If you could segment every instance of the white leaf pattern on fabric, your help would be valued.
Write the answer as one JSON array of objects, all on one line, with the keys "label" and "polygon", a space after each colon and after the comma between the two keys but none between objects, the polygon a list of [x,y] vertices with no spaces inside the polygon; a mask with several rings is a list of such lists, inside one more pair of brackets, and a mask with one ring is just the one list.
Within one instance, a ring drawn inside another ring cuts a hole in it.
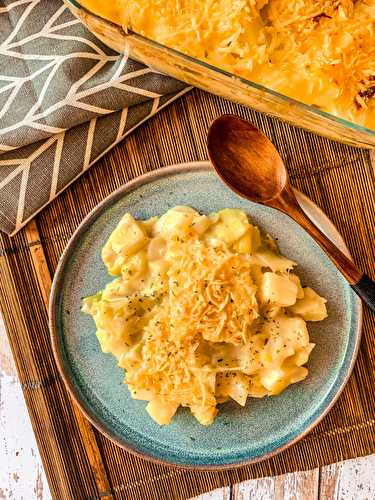
[{"label": "white leaf pattern on fabric", "polygon": [[[150,69],[143,65],[113,51],[92,35],[70,12],[61,0],[3,0],[0,10],[0,229],[12,235],[104,154],[142,122],[188,90],[184,84]],[[105,125],[107,134],[100,133]]]}]

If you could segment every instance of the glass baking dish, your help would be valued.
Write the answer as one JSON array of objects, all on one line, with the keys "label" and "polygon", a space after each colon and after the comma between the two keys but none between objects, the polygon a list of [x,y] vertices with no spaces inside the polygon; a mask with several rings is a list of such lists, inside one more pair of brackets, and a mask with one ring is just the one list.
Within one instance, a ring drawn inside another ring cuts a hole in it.
[{"label": "glass baking dish", "polygon": [[229,73],[225,71],[172,49],[132,32],[127,33],[120,27],[88,11],[75,0],[64,0],[74,14],[85,24],[87,28],[107,45],[119,52],[127,52],[131,58],[144,63],[160,72],[170,75],[189,84],[260,111],[277,117],[294,125],[314,132],[323,136],[352,145],[369,148],[375,147],[375,131],[337,117],[314,107],[307,105],[262,86]]}]

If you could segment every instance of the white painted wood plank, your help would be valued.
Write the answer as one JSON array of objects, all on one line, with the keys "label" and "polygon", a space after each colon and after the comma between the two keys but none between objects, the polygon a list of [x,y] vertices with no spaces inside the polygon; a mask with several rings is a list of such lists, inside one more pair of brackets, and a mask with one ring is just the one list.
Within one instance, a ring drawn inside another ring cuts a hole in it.
[{"label": "white painted wood plank", "polygon": [[319,483],[319,468],[311,471],[291,473],[271,478],[266,478],[255,480],[249,480],[233,486],[233,493],[232,498],[235,500],[314,500],[318,499]]},{"label": "white painted wood plank", "polygon": [[319,495],[319,468],[313,469],[315,470],[292,473],[276,477],[275,482],[275,500],[317,500]]},{"label": "white painted wood plank", "polygon": [[351,460],[321,468],[320,481],[320,498],[326,500],[375,500],[375,455]]},{"label": "white painted wood plank", "polygon": [[230,490],[229,486],[224,488],[218,489],[212,491],[193,498],[189,500],[230,500]]},{"label": "white painted wood plank", "polygon": [[375,455],[354,459],[321,468],[319,477],[318,469],[306,472],[299,472],[276,477],[256,480],[250,480],[233,486],[233,500],[311,500],[319,498],[323,500],[375,500]]},{"label": "white painted wood plank", "polygon": [[275,478],[269,477],[271,478],[265,478],[252,480],[248,480],[238,484],[235,484],[232,488],[232,498],[235,500],[269,500],[275,498]]},{"label": "white painted wood plank", "polygon": [[49,500],[51,497],[28,414],[21,387],[18,380],[14,363],[2,320],[0,315],[0,500]]}]

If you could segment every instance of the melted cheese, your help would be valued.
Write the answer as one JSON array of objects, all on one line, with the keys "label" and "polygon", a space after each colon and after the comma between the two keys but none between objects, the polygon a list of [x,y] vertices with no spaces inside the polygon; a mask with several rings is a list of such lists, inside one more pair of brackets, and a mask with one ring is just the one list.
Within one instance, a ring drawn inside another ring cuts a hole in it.
[{"label": "melted cheese", "polygon": [[101,0],[84,0],[80,2],[93,11],[146,37],[267,87],[320,109],[375,130],[375,10],[375,0],[149,0],[119,0],[112,2]]},{"label": "melted cheese", "polygon": [[120,25],[124,24],[125,17],[124,16],[124,4],[123,0],[113,0],[109,1],[103,0],[83,0],[79,3],[90,11],[112,22]]}]

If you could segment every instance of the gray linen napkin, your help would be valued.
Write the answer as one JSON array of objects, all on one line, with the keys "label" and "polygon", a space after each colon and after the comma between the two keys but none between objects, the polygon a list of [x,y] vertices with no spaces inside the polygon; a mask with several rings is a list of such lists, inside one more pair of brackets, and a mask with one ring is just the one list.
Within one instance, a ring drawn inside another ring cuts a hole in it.
[{"label": "gray linen napkin", "polygon": [[111,50],[94,37],[69,11],[61,0],[0,0],[0,230],[12,235],[107,151],[121,140],[138,125],[188,90],[184,84],[150,69]]}]

